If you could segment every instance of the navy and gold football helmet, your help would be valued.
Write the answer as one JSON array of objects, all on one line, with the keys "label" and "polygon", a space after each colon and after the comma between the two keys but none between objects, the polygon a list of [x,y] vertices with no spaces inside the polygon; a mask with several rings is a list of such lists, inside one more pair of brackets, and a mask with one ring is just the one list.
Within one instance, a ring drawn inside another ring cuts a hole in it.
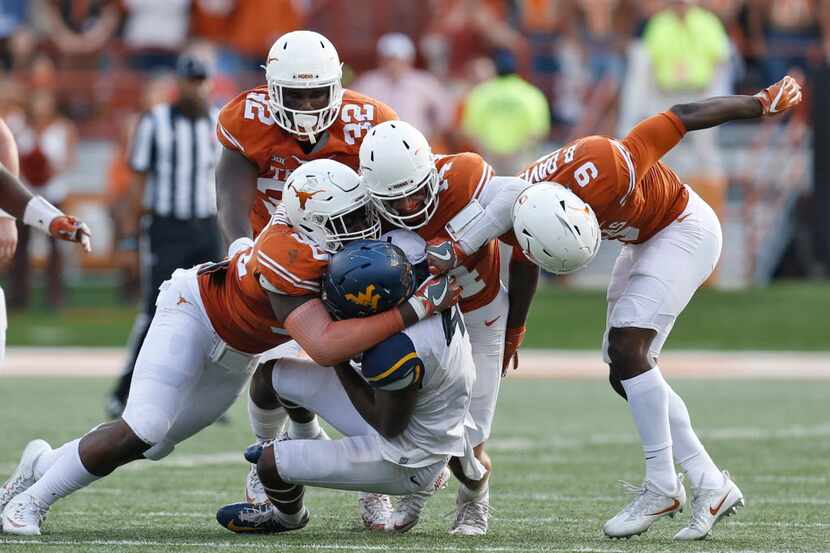
[{"label": "navy and gold football helmet", "polygon": [[328,310],[338,319],[365,317],[393,308],[409,298],[415,290],[416,282],[412,266],[405,254],[399,247],[387,241],[371,240],[357,240],[349,243],[331,258],[327,272],[323,278],[322,299]]}]

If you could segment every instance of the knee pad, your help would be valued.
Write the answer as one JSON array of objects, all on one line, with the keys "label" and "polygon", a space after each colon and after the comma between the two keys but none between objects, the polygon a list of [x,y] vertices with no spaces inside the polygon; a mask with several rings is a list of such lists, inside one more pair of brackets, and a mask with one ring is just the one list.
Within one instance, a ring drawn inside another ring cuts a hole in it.
[{"label": "knee pad", "polygon": [[143,456],[147,459],[156,461],[160,460],[170,454],[175,449],[175,444],[171,441],[165,439],[144,452]]},{"label": "knee pad", "polygon": [[122,417],[124,421],[141,440],[152,446],[159,444],[163,441],[170,429],[173,421],[165,414],[161,413],[157,407],[152,405],[145,405],[137,406],[133,405],[128,402],[128,404]]}]

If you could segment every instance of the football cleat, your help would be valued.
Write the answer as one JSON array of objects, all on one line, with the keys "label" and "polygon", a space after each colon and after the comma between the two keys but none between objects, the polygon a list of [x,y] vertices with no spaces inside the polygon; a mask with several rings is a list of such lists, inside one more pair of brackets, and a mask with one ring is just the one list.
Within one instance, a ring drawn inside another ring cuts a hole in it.
[{"label": "football cleat", "polygon": [[682,481],[682,475],[678,475],[676,493],[668,495],[656,489],[650,481],[646,480],[641,487],[632,485],[626,482],[622,482],[624,489],[629,493],[636,496],[624,509],[604,524],[603,531],[609,538],[626,538],[644,533],[658,519],[666,516],[673,517],[677,513],[682,511],[686,501],[686,493]]},{"label": "football cleat", "polygon": [[0,513],[13,498],[26,490],[36,482],[34,471],[34,465],[38,458],[45,452],[51,450],[50,446],[45,440],[37,439],[28,443],[24,449],[19,462],[15,470],[9,478],[0,489]]},{"label": "football cleat", "polygon": [[358,500],[361,519],[364,526],[371,531],[385,531],[390,517],[392,513],[392,505],[389,496],[383,494],[371,493],[361,493]]},{"label": "football cleat", "polygon": [[744,506],[744,499],[741,491],[734,482],[727,471],[723,471],[725,483],[721,488],[713,489],[693,488],[692,513],[689,525],[681,530],[674,536],[674,540],[699,540],[704,539],[710,534],[712,529],[721,518],[730,516],[736,512],[738,508]]},{"label": "football cleat", "polygon": [[252,465],[246,478],[245,493],[246,502],[251,503],[265,503],[269,501],[264,487],[259,478],[257,467],[256,465]]},{"label": "football cleat", "polygon": [[458,509],[455,522],[449,532],[450,534],[454,535],[477,536],[486,534],[488,530],[489,516],[490,512],[489,497],[489,488],[481,497],[471,500],[462,501],[460,494],[460,489],[457,504]]},{"label": "football cleat", "polygon": [[298,525],[288,525],[280,518],[277,511],[270,502],[256,504],[250,503],[239,503],[227,505],[218,510],[216,517],[220,525],[235,533],[280,533],[300,529],[306,526],[309,520],[309,514],[306,509],[301,520]]},{"label": "football cleat", "polygon": [[32,496],[23,493],[13,498],[5,507],[2,514],[2,529],[4,533],[20,535],[33,536],[41,535],[41,527],[49,510],[49,506]]},{"label": "football cleat", "polygon": [[438,490],[445,488],[452,475],[449,469],[445,466],[433,482],[432,487],[425,491],[417,492],[401,497],[398,501],[395,507],[388,516],[386,520],[385,528],[370,528],[374,530],[382,530],[388,532],[404,533],[416,525],[419,519],[421,513],[428,499]]}]

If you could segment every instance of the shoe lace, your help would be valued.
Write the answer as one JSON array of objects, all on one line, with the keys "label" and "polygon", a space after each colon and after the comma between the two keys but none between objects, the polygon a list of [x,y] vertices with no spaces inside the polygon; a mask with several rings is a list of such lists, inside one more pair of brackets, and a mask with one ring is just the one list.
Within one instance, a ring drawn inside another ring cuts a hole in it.
[{"label": "shoe lace", "polygon": [[239,515],[239,520],[243,522],[249,522],[255,524],[261,524],[270,520],[274,517],[273,508],[270,503],[262,503],[258,504],[252,504],[251,506],[243,508]]},{"label": "shoe lace", "polygon": [[3,504],[7,503],[20,492],[18,488],[23,484],[25,479],[22,474],[8,482],[3,488],[0,488],[0,500]]},{"label": "shoe lace", "polygon": [[21,502],[16,505],[13,514],[13,518],[20,519],[25,519],[27,514],[33,515],[36,519],[38,525],[42,524],[45,520],[49,507],[34,497],[29,497],[29,501]]},{"label": "shoe lace", "polygon": [[459,505],[455,523],[456,527],[463,525],[478,527],[485,527],[487,523],[490,514],[494,512],[493,508],[489,504],[479,500],[470,500]]},{"label": "shoe lace", "polygon": [[248,480],[250,488],[256,490],[263,490],[264,492],[264,487],[261,482],[259,478],[258,473],[255,467],[250,472]]},{"label": "shoe lace", "polygon": [[388,496],[383,494],[369,493],[364,495],[360,499],[363,513],[374,518],[388,513],[392,508],[391,502]]}]

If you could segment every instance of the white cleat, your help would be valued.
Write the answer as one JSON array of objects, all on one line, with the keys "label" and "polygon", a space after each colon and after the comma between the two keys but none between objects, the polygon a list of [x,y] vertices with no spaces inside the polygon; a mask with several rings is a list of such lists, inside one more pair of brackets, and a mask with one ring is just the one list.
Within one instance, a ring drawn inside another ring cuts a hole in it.
[{"label": "white cleat", "polygon": [[23,493],[12,499],[6,506],[2,514],[2,528],[5,533],[18,535],[33,536],[41,535],[41,526],[46,517],[49,507],[34,497]]},{"label": "white cleat", "polygon": [[36,482],[34,471],[34,465],[38,458],[45,452],[51,450],[50,444],[40,438],[29,442],[24,449],[19,462],[15,470],[9,478],[0,489],[0,513],[13,498],[22,493],[30,487]]},{"label": "white cleat", "polygon": [[725,482],[721,488],[713,489],[693,488],[692,513],[689,525],[681,530],[674,536],[674,540],[698,540],[705,539],[711,532],[716,523],[722,518],[735,513],[738,508],[744,506],[744,499],[741,491],[734,482],[727,471],[723,471]]},{"label": "white cleat", "polygon": [[245,488],[245,494],[246,502],[255,504],[264,503],[269,501],[263,485],[259,479],[256,465],[252,465],[246,479]]},{"label": "white cleat", "polygon": [[686,501],[686,493],[682,481],[682,476],[679,475],[675,494],[668,495],[656,489],[650,481],[646,481],[639,487],[623,482],[624,489],[628,492],[636,495],[635,499],[616,515],[603,525],[603,531],[609,538],[627,538],[644,533],[657,520],[666,516],[673,517],[677,513],[682,511]]},{"label": "white cleat", "polygon": [[387,520],[385,531],[390,532],[403,533],[409,530],[416,525],[419,520],[420,515],[428,499],[438,490],[445,488],[452,475],[449,469],[445,466],[434,481],[432,487],[425,491],[417,492],[401,497],[398,501]]},{"label": "white cleat", "polygon": [[454,535],[477,536],[487,534],[490,510],[489,499],[489,488],[483,496],[477,499],[468,501],[461,501],[460,496],[457,499],[458,510],[455,522],[449,533]]},{"label": "white cleat", "polygon": [[364,526],[371,531],[386,531],[393,509],[389,496],[383,494],[371,493],[361,493],[358,500],[361,519]]}]

